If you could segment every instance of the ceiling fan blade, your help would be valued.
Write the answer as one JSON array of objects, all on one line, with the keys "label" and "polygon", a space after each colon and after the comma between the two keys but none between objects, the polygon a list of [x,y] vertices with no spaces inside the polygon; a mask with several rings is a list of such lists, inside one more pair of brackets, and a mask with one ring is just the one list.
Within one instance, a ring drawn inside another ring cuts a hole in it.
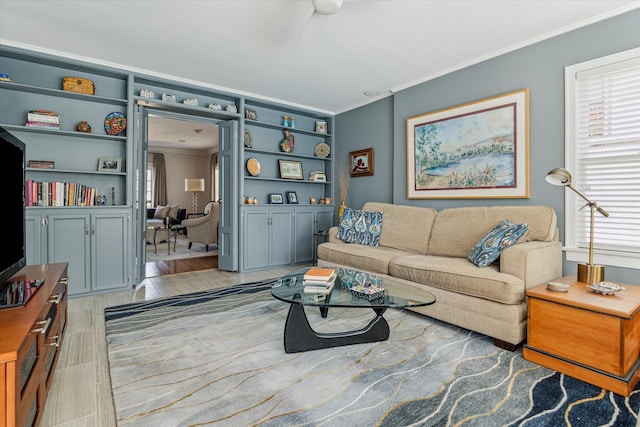
[{"label": "ceiling fan blade", "polygon": [[325,31],[329,16],[318,13],[314,10],[306,21],[298,46],[298,51],[302,50],[319,40],[320,40]]}]

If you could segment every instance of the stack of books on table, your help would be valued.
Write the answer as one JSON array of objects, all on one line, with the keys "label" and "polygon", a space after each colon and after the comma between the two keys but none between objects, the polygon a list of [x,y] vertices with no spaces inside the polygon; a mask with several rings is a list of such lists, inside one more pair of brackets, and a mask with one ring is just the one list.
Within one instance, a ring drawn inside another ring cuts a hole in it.
[{"label": "stack of books on table", "polygon": [[60,126],[59,118],[59,114],[52,111],[36,109],[28,112],[26,127],[33,127],[46,129],[58,130]]},{"label": "stack of books on table", "polygon": [[332,268],[311,267],[304,275],[303,280],[304,292],[326,294],[330,293],[334,285],[336,277],[336,271]]}]

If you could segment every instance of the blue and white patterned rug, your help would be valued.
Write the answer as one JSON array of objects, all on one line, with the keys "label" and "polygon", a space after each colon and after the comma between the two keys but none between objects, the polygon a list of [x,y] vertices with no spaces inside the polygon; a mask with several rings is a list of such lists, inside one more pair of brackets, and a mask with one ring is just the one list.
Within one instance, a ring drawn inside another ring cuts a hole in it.
[{"label": "blue and white patterned rug", "polygon": [[[640,408],[640,387],[626,398],[523,360],[521,351],[511,352],[499,349],[487,337],[406,311],[388,310],[385,314],[392,330],[388,341],[291,354],[285,354],[283,347],[283,329],[289,305],[270,297],[270,282],[260,282],[158,300],[107,308],[105,314],[110,372],[118,426],[125,426],[383,426],[635,426]],[[374,311],[358,309],[330,309],[328,319],[322,319],[315,308],[307,311],[313,329],[322,332],[353,329],[368,324]]]}]

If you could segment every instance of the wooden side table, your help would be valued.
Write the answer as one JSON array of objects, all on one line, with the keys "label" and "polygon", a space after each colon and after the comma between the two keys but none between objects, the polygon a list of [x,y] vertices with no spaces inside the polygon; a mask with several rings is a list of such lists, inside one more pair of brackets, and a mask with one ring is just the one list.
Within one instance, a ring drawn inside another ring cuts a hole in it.
[{"label": "wooden side table", "polygon": [[523,355],[525,359],[614,392],[621,395],[628,396],[640,379],[640,286],[620,284],[624,289],[611,296],[594,293],[588,289],[587,284],[577,281],[575,276],[566,276],[555,281],[571,285],[567,293],[552,292],[546,289],[546,283],[526,291],[528,299],[528,333],[527,342],[523,348]]}]

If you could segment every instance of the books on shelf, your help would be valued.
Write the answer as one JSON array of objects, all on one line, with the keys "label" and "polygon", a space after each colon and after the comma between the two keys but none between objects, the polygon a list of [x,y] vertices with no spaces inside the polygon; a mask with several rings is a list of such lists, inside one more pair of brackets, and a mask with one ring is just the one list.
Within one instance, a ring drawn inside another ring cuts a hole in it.
[{"label": "books on shelf", "polygon": [[25,199],[26,206],[92,206],[97,205],[97,199],[98,191],[96,188],[72,182],[39,182],[30,179],[26,180]]},{"label": "books on shelf", "polygon": [[45,110],[41,110],[37,109],[28,112],[27,116],[27,120],[26,127],[35,127],[47,129],[59,129],[60,124],[59,121],[59,115],[52,111]]}]

